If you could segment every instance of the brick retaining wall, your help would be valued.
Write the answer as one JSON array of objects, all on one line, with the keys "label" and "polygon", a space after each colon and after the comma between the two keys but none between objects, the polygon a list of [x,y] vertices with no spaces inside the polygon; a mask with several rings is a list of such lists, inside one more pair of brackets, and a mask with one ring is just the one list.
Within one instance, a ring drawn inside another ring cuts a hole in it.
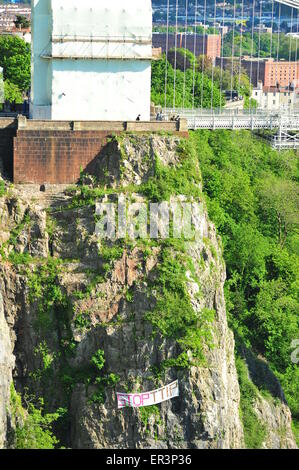
[{"label": "brick retaining wall", "polygon": [[124,132],[145,133],[163,132],[171,132],[183,136],[188,136],[187,121],[173,122],[97,122],[40,121],[28,120],[20,115],[17,120],[0,120],[0,158],[5,166],[6,172],[12,178],[14,183],[55,184],[72,184],[79,180],[81,167],[86,172],[92,173],[95,163],[107,141],[109,135]]},{"label": "brick retaining wall", "polygon": [[14,164],[13,179],[14,183],[61,184],[76,183],[80,175],[81,168],[88,172],[92,172],[93,165],[103,147],[106,143],[106,138],[112,132],[104,131],[25,131],[19,130],[14,141]]},{"label": "brick retaining wall", "polygon": [[16,121],[13,119],[2,119],[0,125],[0,176],[2,171],[7,178],[12,179],[13,171],[13,139],[16,134]]}]

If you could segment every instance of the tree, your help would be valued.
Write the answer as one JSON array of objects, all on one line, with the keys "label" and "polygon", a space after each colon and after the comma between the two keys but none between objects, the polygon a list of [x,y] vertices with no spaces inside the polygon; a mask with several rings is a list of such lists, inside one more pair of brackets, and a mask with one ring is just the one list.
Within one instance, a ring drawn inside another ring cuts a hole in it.
[{"label": "tree", "polygon": [[31,56],[30,45],[21,39],[15,36],[4,35],[0,37],[0,65],[3,69],[4,80],[8,80],[15,85],[17,85],[20,91],[25,91],[30,87],[31,71]]},{"label": "tree", "polygon": [[16,18],[16,20],[14,22],[16,27],[19,28],[29,28],[30,24],[30,21],[25,16],[21,15],[17,15]]},{"label": "tree", "polygon": [[[176,84],[175,93],[175,106],[190,108],[194,105],[196,107],[201,107],[201,103],[204,108],[210,108],[212,103],[214,107],[219,107],[223,99],[220,92],[218,84],[216,82],[213,84],[211,79],[206,74],[202,74],[196,70],[193,72],[193,67],[187,69],[185,74],[179,69],[176,70],[176,74],[171,64],[167,61],[166,65],[165,56],[159,60],[152,63],[152,100],[155,104],[164,106],[165,96],[165,68],[167,65],[167,75],[168,77],[166,89],[166,103],[168,107],[172,107],[174,99],[174,80]],[[195,60],[194,55],[188,51],[187,57],[190,63]]]},{"label": "tree", "polygon": [[[298,176],[298,157],[295,151],[276,152],[265,142],[252,136],[248,131],[235,132],[199,130],[189,134],[195,145],[203,177],[203,190],[206,195],[209,213],[217,228],[222,239],[227,272],[227,282],[225,288],[227,309],[230,325],[234,332],[238,351],[244,350],[244,346],[257,354],[262,354],[281,383],[293,416],[294,430],[299,429],[299,395],[298,366],[291,361],[291,345],[293,340],[298,337],[298,282],[299,262],[298,207],[299,203]],[[241,401],[244,400],[244,392],[241,379]],[[267,382],[262,383],[262,374],[260,388],[267,388]]]},{"label": "tree", "polygon": [[298,215],[299,211],[299,191],[298,186],[294,181],[283,179],[272,175],[260,181],[259,193],[261,206],[262,206],[264,211],[269,211],[275,213],[276,222],[277,226],[279,243],[283,247],[286,241],[287,236],[290,230],[299,227],[299,219]]},{"label": "tree", "polygon": [[10,103],[22,104],[23,100],[22,93],[18,87],[18,86],[8,80],[5,80],[4,85],[4,99]]}]

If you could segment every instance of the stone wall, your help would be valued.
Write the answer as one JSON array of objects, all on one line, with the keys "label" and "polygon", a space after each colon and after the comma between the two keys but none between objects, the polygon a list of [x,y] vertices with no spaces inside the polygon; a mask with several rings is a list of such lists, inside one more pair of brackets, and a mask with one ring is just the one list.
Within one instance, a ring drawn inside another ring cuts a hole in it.
[{"label": "stone wall", "polygon": [[109,131],[27,131],[19,130],[14,141],[14,162],[13,179],[14,183],[59,184],[65,184],[77,182],[80,176],[81,169],[88,172],[92,172],[94,162],[99,156],[109,134]]},{"label": "stone wall", "polygon": [[12,179],[13,169],[13,139],[16,134],[16,121],[13,119],[1,119],[0,122],[0,175],[6,176],[8,178]]},{"label": "stone wall", "polygon": [[18,120],[7,122],[0,120],[0,159],[7,175],[12,178],[14,183],[57,184],[71,184],[77,182],[81,169],[87,172],[92,172],[95,161],[100,155],[109,135],[124,132],[152,132],[170,132],[184,136],[188,135],[187,123],[183,119],[179,122],[127,122],[45,121],[27,120],[24,116],[19,116]]}]

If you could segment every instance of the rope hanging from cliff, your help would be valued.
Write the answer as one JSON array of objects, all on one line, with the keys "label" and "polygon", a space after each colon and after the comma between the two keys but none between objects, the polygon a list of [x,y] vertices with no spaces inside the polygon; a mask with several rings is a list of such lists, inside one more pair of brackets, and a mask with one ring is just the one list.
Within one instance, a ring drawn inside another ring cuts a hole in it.
[{"label": "rope hanging from cliff", "polygon": [[175,36],[175,42],[174,61],[174,79],[173,98],[173,109],[175,109],[176,105],[176,85],[177,65],[177,53],[178,33],[178,0],[176,0],[176,17]]},{"label": "rope hanging from cliff", "polygon": [[170,0],[167,0],[167,17],[166,36],[166,40],[165,67],[165,96],[164,103],[165,113],[166,115],[167,101],[167,95],[168,75],[168,58],[169,38],[169,22],[170,4]]},{"label": "rope hanging from cliff", "polygon": [[194,54],[193,73],[193,77],[192,96],[192,109],[194,109],[195,105],[195,79],[196,65],[196,61],[195,59],[196,55],[197,35],[197,18],[198,8],[198,4],[197,0],[195,0],[195,14],[194,33]]},{"label": "rope hanging from cliff", "polygon": [[183,93],[183,109],[185,106],[186,86],[186,74],[187,54],[187,42],[188,22],[188,9],[189,5],[188,4],[188,0],[186,0],[185,19],[185,31],[184,56],[184,74]]}]

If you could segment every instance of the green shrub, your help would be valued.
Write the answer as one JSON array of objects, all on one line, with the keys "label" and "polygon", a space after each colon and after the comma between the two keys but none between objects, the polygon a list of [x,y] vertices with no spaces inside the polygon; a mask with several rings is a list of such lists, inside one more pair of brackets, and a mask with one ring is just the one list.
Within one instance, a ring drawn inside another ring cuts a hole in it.
[{"label": "green shrub", "polygon": [[266,438],[267,434],[265,425],[260,422],[253,408],[255,403],[258,398],[258,390],[249,378],[246,364],[242,358],[238,357],[236,359],[236,364],[240,388],[240,414],[243,425],[244,432],[245,446],[249,449],[259,449]]},{"label": "green shrub", "polygon": [[195,147],[203,178],[203,191],[207,200],[209,214],[222,238],[227,271],[226,300],[229,323],[235,333],[237,341],[265,357],[271,369],[280,380],[295,420],[299,419],[298,403],[299,399],[298,374],[295,372],[296,366],[292,365],[290,345],[298,336],[299,327],[298,280],[299,265],[298,208],[298,152],[294,151],[277,152],[265,141],[256,138],[248,131],[233,132],[221,130],[212,132],[203,130],[190,133],[190,138]]},{"label": "green shrub", "polygon": [[182,140],[177,152],[180,156],[180,162],[175,166],[164,166],[159,160],[157,156],[155,160],[154,175],[147,182],[143,184],[139,190],[145,196],[152,202],[157,202],[168,201],[171,196],[179,195],[199,197],[201,196],[201,191],[200,187],[201,179],[201,175],[193,146],[186,140]]},{"label": "green shrub", "polygon": [[45,263],[41,263],[32,271],[28,271],[29,302],[37,304],[37,327],[45,332],[52,326],[55,319],[54,311],[59,310],[60,314],[58,318],[59,321],[63,322],[64,318],[63,314],[66,310],[68,306],[67,298],[58,282],[58,278],[62,265],[61,261],[50,257]]},{"label": "green shrub", "polygon": [[11,388],[11,404],[16,426],[10,437],[11,443],[11,447],[15,449],[54,449],[58,447],[59,442],[53,432],[52,426],[65,414],[66,410],[61,408],[55,413],[44,413],[44,403],[43,399],[39,398],[39,407],[35,407],[31,401],[32,397],[25,396],[25,401],[27,401],[27,409],[23,408],[20,395],[16,393],[16,392],[13,386]]},{"label": "green shrub", "polygon": [[145,428],[148,430],[149,418],[153,416],[155,419],[155,424],[161,424],[160,410],[158,406],[156,405],[152,405],[150,406],[142,407],[138,408],[139,412],[140,419]]},{"label": "green shrub", "polygon": [[97,370],[97,371],[101,371],[103,368],[105,364],[105,362],[104,351],[100,349],[92,356],[91,361],[91,362],[93,365]]},{"label": "green shrub", "polygon": [[[211,348],[213,345],[212,333],[213,329],[214,312],[206,309],[199,313],[194,310],[186,286],[187,281],[186,274],[187,267],[192,261],[188,256],[181,252],[177,253],[167,245],[162,250],[157,270],[157,276],[151,287],[156,290],[156,305],[154,309],[146,314],[146,319],[151,322],[155,331],[159,331],[162,336],[174,338],[183,351],[191,351],[195,362],[200,363],[204,363],[203,344],[208,344]],[[187,356],[179,356],[176,361],[169,363],[181,367],[183,364],[189,367],[192,361],[187,360]]]},{"label": "green shrub", "polygon": [[0,180],[0,197],[2,197],[6,194],[7,190],[6,192],[6,187],[4,181],[2,180]]}]

